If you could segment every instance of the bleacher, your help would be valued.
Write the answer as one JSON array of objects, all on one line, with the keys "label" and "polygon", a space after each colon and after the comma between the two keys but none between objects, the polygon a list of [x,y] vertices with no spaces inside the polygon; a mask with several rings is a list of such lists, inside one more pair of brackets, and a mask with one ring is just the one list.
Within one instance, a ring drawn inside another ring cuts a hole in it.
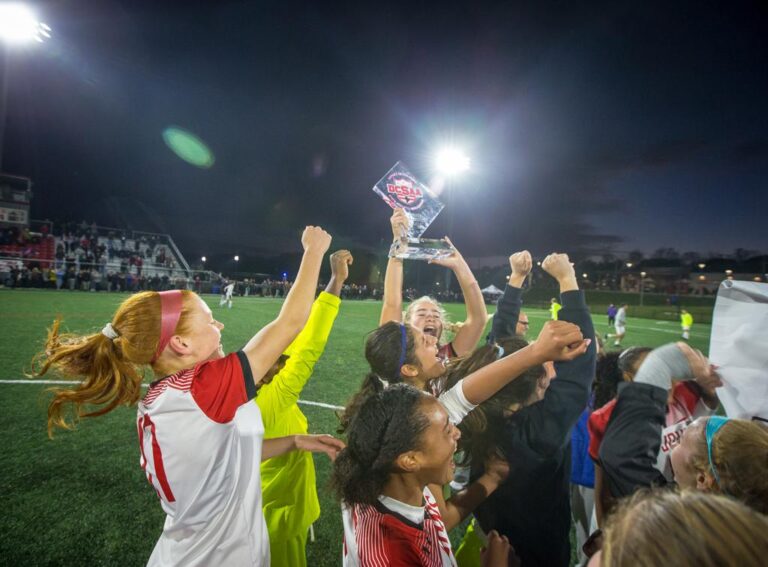
[{"label": "bleacher", "polygon": [[[170,235],[126,230],[86,224],[65,226],[58,230],[54,225],[32,221],[31,227],[46,225],[38,232],[25,230],[22,237],[17,230],[13,238],[4,238],[0,243],[0,272],[4,272],[4,278],[26,275],[27,271],[58,271],[66,279],[73,269],[78,281],[78,289],[81,274],[85,272],[99,273],[98,281],[106,281],[116,275],[131,282],[140,280],[140,288],[145,288],[151,279],[163,279],[163,285],[179,285],[190,280],[191,276],[189,265]],[[54,281],[52,277],[42,281]],[[86,275],[86,282],[91,277]]]},{"label": "bleacher", "polygon": [[0,244],[0,258],[19,259],[26,261],[35,261],[39,262],[41,268],[49,268],[55,257],[55,238],[48,235],[39,235],[39,242],[32,241],[22,244],[15,243],[11,244]]}]

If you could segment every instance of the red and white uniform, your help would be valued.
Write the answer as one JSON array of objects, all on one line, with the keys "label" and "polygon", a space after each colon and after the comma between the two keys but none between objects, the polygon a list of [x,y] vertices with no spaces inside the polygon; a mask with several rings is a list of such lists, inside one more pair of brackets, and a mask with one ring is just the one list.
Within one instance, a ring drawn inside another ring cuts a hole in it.
[{"label": "red and white uniform", "polygon": [[438,348],[438,355],[443,361],[447,362],[448,360],[457,356],[452,344],[452,341],[443,345]]},{"label": "red and white uniform", "polygon": [[437,504],[431,492],[424,487],[424,506],[418,507],[409,505],[385,496],[380,496],[377,505],[373,506],[360,504],[351,506],[342,505],[342,515],[344,531],[343,567],[457,567],[446,529],[442,521]]},{"label": "red and white uniform", "polygon": [[[670,481],[674,480],[669,460],[672,450],[680,443],[684,430],[698,417],[709,416],[713,414],[715,410],[708,408],[701,398],[700,394],[687,382],[676,382],[673,387],[672,401],[667,405],[666,423],[662,433],[662,442],[655,467]],[[590,435],[589,455],[595,462],[599,462],[599,450],[612,414],[617,402],[616,398],[591,414],[588,423],[588,428]]]},{"label": "red and white uniform", "polygon": [[237,352],[220,359],[206,362],[153,383],[138,407],[138,429],[141,454],[140,462],[156,492],[167,515],[163,531],[147,564],[153,566],[181,565],[188,567],[221,565],[234,566],[269,566],[269,541],[262,511],[260,476],[261,451],[264,431],[258,405],[249,402],[255,389],[245,353]]}]

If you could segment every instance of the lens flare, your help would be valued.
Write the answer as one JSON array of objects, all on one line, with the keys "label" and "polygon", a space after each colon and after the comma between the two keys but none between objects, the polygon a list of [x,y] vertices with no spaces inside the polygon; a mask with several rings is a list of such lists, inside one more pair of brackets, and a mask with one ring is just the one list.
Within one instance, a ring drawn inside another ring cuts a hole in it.
[{"label": "lens flare", "polygon": [[179,158],[194,166],[205,169],[211,168],[215,161],[214,155],[203,141],[192,133],[178,127],[172,126],[164,130],[162,135],[165,143]]}]

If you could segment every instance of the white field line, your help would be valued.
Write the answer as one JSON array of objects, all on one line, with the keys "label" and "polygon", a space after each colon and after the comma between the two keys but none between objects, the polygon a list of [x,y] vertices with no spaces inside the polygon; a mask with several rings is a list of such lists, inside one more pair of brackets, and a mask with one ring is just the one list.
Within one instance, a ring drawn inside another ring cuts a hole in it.
[{"label": "white field line", "polygon": [[[33,379],[25,380],[8,380],[4,379],[0,380],[0,384],[34,384],[57,385],[69,385],[79,383],[78,381],[58,380],[37,380]],[[345,407],[320,402],[305,400],[299,400],[298,403],[305,405],[320,407],[333,410],[343,410]],[[141,387],[146,387],[149,385],[144,383]]]}]

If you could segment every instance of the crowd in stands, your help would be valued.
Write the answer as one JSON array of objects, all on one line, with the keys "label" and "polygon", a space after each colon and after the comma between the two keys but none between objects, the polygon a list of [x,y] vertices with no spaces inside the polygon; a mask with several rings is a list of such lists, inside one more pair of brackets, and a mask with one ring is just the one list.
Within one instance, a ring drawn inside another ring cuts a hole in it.
[{"label": "crowd in stands", "polygon": [[33,232],[27,227],[20,228],[18,227],[11,227],[0,229],[0,246],[5,246],[14,245],[23,246],[31,244],[38,244],[48,236],[48,225],[42,227],[42,232]]},{"label": "crowd in stands", "polygon": [[160,290],[187,285],[186,278],[182,278],[175,258],[168,245],[167,238],[161,235],[134,233],[123,230],[99,228],[96,224],[83,221],[54,224],[48,222],[40,223],[36,231],[12,227],[3,229],[0,235],[0,285],[7,287],[45,287],[55,289],[94,291],[127,291]]},{"label": "crowd in stands", "polygon": [[[344,534],[336,543],[344,566],[569,566],[575,550],[582,565],[612,567],[661,565],[758,567],[768,558],[768,430],[764,423],[718,415],[718,390],[724,386],[717,366],[685,342],[613,352],[602,350],[583,291],[568,255],[552,252],[540,265],[559,287],[558,307],[535,339],[529,337],[522,292],[534,263],[527,250],[510,255],[510,275],[485,338],[488,315],[479,284],[460,252],[432,262],[452,271],[461,288],[467,315],[445,341],[449,323],[439,301],[427,296],[403,305],[403,260],[389,258],[378,325],[367,336],[362,354],[370,368],[339,417],[338,437],[312,434],[297,401],[327,343],[343,298],[352,255],[343,249],[330,255],[332,278],[317,296],[319,270],[332,238],[319,227],[307,227],[302,236],[304,255],[295,280],[245,286],[244,291],[285,296],[278,317],[256,333],[241,350],[225,356],[221,346],[222,325],[196,293],[178,290],[140,293],[127,298],[101,332],[61,341],[57,320],[39,357],[38,376],[53,368],[69,376],[86,378],[80,385],[56,393],[49,407],[49,430],[68,426],[68,407],[78,415],[99,416],[120,405],[137,403],[141,465],[168,516],[148,565],[306,565],[305,547],[312,524],[321,516],[312,451],[333,458],[331,485],[340,502]],[[407,217],[397,209],[390,220],[394,239],[407,232]],[[146,365],[158,377],[146,393],[140,389]],[[456,528],[464,530],[460,546],[454,551],[447,533]],[[577,524],[577,549],[572,551],[571,530]]]}]

